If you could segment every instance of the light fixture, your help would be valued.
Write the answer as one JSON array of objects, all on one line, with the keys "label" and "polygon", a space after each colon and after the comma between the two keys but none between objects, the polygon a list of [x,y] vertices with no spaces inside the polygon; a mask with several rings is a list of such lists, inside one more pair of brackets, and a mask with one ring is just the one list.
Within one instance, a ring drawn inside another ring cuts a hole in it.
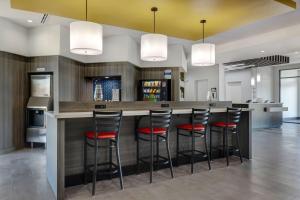
[{"label": "light fixture", "polygon": [[194,66],[210,66],[215,65],[215,45],[210,43],[205,43],[204,38],[204,26],[206,22],[206,20],[201,20],[200,23],[202,23],[203,29],[203,39],[202,43],[200,43],[192,45],[192,53],[191,58],[193,67]]},{"label": "light fixture", "polygon": [[103,29],[101,25],[96,23],[90,22],[87,19],[87,0],[86,1],[86,10],[85,21],[80,21],[72,22],[70,25],[70,51],[75,54],[86,55],[97,55],[102,54],[103,50],[103,43]]},{"label": "light fixture", "polygon": [[256,79],[257,83],[261,82],[261,76],[259,72],[256,77]]},{"label": "light fixture", "polygon": [[30,19],[27,20],[28,23],[32,23],[34,21]]},{"label": "light fixture", "polygon": [[251,86],[255,86],[255,78],[253,76],[251,79]]},{"label": "light fixture", "polygon": [[111,77],[106,76],[105,79],[109,79]]},{"label": "light fixture", "polygon": [[262,50],[259,52],[263,53],[266,51]]},{"label": "light fixture", "polygon": [[154,20],[154,29],[153,33],[149,34],[146,34],[142,35],[141,40],[141,60],[146,61],[150,61],[154,62],[159,61],[163,61],[167,60],[168,48],[168,40],[166,35],[158,34],[156,32],[156,13],[159,9],[156,7],[152,7],[151,10],[153,12]]}]

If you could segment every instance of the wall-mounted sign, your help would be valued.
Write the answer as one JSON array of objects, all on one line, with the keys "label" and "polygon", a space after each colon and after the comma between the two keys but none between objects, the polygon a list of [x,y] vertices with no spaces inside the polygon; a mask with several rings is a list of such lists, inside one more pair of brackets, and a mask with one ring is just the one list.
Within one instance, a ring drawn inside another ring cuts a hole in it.
[{"label": "wall-mounted sign", "polygon": [[44,72],[45,70],[45,68],[36,68],[36,71],[40,72]]},{"label": "wall-mounted sign", "polygon": [[164,78],[167,79],[171,79],[172,77],[172,73],[171,69],[167,69],[169,70],[164,70]]}]

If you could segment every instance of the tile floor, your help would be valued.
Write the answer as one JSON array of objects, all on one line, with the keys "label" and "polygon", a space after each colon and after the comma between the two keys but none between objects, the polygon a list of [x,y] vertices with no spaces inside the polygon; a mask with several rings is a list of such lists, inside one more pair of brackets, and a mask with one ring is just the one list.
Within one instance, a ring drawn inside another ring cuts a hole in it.
[{"label": "tile floor", "polygon": [[[92,197],[90,191],[92,185],[84,186],[83,185],[67,188],[66,191],[66,199],[79,200],[89,199],[110,200],[146,200],[150,199],[179,200],[228,200],[300,200],[300,125],[294,124],[284,124],[281,129],[261,129],[253,132],[253,159],[240,165],[238,158],[232,158],[230,167],[226,167],[224,159],[215,160],[212,164],[212,170],[208,171],[206,162],[196,164],[196,174],[190,175],[189,171],[189,165],[175,168],[175,178],[171,180],[168,168],[154,173],[154,184],[148,184],[148,173],[124,177],[125,188],[124,192],[119,190],[118,179],[102,181],[97,183],[96,197]],[[46,179],[45,167],[46,163],[44,150],[38,149],[25,149],[23,150],[0,156],[0,200],[51,200],[55,198]]]}]

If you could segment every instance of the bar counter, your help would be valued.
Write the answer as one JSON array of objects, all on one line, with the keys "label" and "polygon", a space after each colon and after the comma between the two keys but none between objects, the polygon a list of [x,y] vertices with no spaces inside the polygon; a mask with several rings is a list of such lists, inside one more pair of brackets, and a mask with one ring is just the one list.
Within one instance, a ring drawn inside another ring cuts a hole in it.
[{"label": "bar counter", "polygon": [[[172,158],[174,158],[176,149],[176,125],[189,122],[192,108],[206,108],[210,107],[211,112],[210,123],[216,121],[221,121],[226,119],[226,107],[232,107],[232,102],[222,101],[216,102],[160,102],[156,103],[152,102],[105,102],[101,103],[89,102],[60,102],[60,112],[47,112],[47,172],[48,180],[58,200],[59,199],[64,199],[64,189],[68,186],[82,184],[83,170],[83,153],[84,131],[93,130],[93,118],[92,111],[96,108],[104,111],[123,110],[123,117],[120,132],[120,150],[122,167],[125,175],[133,174],[133,169],[135,169],[136,157],[136,152],[135,131],[137,127],[149,126],[148,114],[150,109],[173,109],[173,115],[170,130],[170,147]],[[244,107],[241,117],[240,128],[240,140],[242,156],[247,159],[251,159],[252,155],[251,143],[252,139],[251,110]],[[221,143],[221,136],[215,133],[212,141],[214,145]],[[144,155],[149,155],[149,145],[145,145],[139,154]],[[100,162],[107,159],[108,153],[100,150]],[[182,141],[180,144],[183,149],[190,145],[190,141]],[[92,156],[92,148],[88,154]],[[204,146],[198,143],[201,148]]]},{"label": "bar counter", "polygon": [[256,129],[263,128],[280,128],[283,122],[283,112],[287,111],[288,109],[287,107],[283,107],[283,103],[244,103],[240,104],[233,104],[233,107],[238,107],[251,109],[253,110],[252,115],[252,128]]}]

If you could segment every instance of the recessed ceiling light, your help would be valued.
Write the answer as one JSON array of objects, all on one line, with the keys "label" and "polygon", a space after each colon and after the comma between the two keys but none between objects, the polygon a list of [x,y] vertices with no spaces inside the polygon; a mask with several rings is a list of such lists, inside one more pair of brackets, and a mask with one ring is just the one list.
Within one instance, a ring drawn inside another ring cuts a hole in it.
[{"label": "recessed ceiling light", "polygon": [[32,23],[34,21],[30,19],[27,20],[28,23]]},{"label": "recessed ceiling light", "polygon": [[298,54],[300,53],[297,51],[293,53]]},{"label": "recessed ceiling light", "polygon": [[266,51],[262,50],[259,52],[263,53]]}]

